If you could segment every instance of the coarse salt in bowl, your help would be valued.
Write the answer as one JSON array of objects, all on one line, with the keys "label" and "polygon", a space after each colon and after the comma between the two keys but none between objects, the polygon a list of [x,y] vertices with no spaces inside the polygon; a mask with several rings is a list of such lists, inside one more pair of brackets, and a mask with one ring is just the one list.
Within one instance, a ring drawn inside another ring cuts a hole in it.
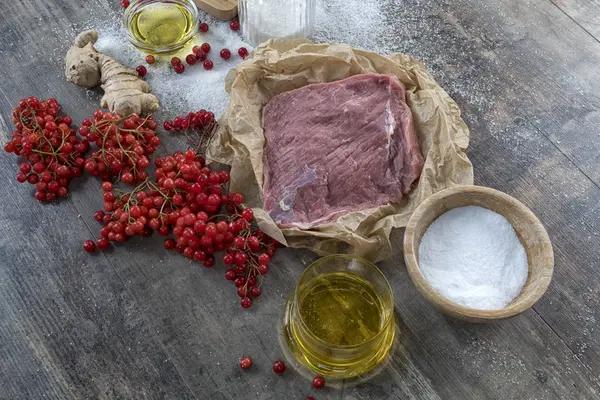
[{"label": "coarse salt in bowl", "polygon": [[[523,204],[509,195],[493,189],[477,186],[458,186],[443,190],[427,198],[414,212],[406,228],[404,239],[404,253],[406,265],[411,279],[421,294],[440,311],[457,318],[472,322],[488,322],[494,320],[508,318],[519,314],[533,306],[545,292],[551,280],[554,260],[551,242],[544,227],[534,214]],[[467,307],[449,299],[440,294],[425,277],[419,266],[419,249],[421,241],[426,231],[436,219],[451,209],[467,206],[478,206],[488,209],[505,217],[512,226],[527,255],[528,272],[526,281],[520,292],[512,301],[502,308],[489,310],[485,310]]]}]

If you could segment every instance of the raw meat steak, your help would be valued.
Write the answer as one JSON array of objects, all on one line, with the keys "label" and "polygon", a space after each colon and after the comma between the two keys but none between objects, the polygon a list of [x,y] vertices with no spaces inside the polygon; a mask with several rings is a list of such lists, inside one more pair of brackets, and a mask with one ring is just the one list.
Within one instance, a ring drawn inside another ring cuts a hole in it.
[{"label": "raw meat steak", "polygon": [[286,227],[294,226],[304,229],[330,222],[349,212],[371,209],[391,202],[398,202],[409,192],[421,173],[423,160],[415,133],[411,112],[405,101],[405,88],[395,76],[374,74],[362,74],[331,83],[313,84],[277,95],[264,108],[263,117],[266,146],[264,156],[264,207],[279,226]]}]

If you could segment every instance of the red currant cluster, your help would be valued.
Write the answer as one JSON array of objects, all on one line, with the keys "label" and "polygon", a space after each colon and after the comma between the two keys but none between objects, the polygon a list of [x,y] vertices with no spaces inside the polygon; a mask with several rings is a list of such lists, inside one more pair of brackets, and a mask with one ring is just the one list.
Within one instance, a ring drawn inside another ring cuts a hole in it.
[{"label": "red currant cluster", "polygon": [[68,192],[67,187],[70,179],[81,176],[83,167],[85,163],[84,154],[88,149],[88,142],[77,137],[75,132],[70,126],[72,122],[71,118],[67,116],[63,117],[58,115],[60,107],[57,101],[52,98],[46,101],[41,101],[33,96],[20,101],[18,107],[13,110],[13,122],[16,128],[11,139],[4,147],[5,151],[24,157],[26,161],[20,165],[16,178],[21,183],[27,182],[36,185],[35,198],[41,201],[53,201],[59,196],[66,196]]},{"label": "red currant cluster", "polygon": [[[109,247],[109,242],[124,242],[128,237],[136,235],[146,237],[151,235],[153,229],[165,235],[169,233],[168,227],[162,223],[162,216],[159,210],[163,210],[167,201],[162,194],[148,190],[148,182],[143,183],[129,192],[121,193],[114,191],[112,183],[104,181],[102,185],[104,204],[104,211],[100,210],[94,213],[94,219],[104,225],[100,231],[100,237],[95,244],[102,249]],[[91,249],[86,248],[86,243],[92,241],[86,241],[83,248],[87,251],[93,251],[94,247],[88,245]]]},{"label": "red currant cluster", "polygon": [[200,130],[207,134],[211,134],[216,124],[214,113],[202,109],[195,113],[193,112],[188,113],[187,116],[178,116],[172,120],[165,120],[162,127],[167,131],[175,130],[176,131],[184,131],[190,128]]},{"label": "red currant cluster", "polygon": [[[205,165],[205,159],[192,149],[162,158],[156,158],[156,182],[146,180],[130,192],[118,194],[114,192],[111,182],[103,182],[104,211],[96,211],[94,218],[105,225],[100,232],[101,237],[95,244],[91,241],[84,242],[84,250],[94,251],[95,247],[106,248],[110,241],[123,242],[130,236],[149,236],[154,230],[165,236],[172,231],[177,239],[165,239],[164,248],[173,250],[208,267],[215,265],[215,252],[226,251],[222,258],[224,264],[230,266],[224,277],[234,282],[243,308],[249,308],[253,298],[261,295],[259,278],[268,273],[268,265],[278,244],[251,224],[254,218],[253,211],[242,206],[244,199],[240,193],[227,193],[226,186],[231,176],[225,171],[213,171]],[[228,214],[222,214],[223,208]]]},{"label": "red currant cluster", "polygon": [[144,181],[148,176],[146,169],[150,163],[147,156],[153,154],[156,147],[160,144],[160,140],[155,133],[158,125],[150,116],[143,118],[135,114],[126,118],[100,110],[94,113],[94,119],[85,118],[78,132],[89,141],[98,147],[85,162],[85,169],[91,174],[99,177],[104,181],[110,181],[116,176],[124,183],[132,184]]}]

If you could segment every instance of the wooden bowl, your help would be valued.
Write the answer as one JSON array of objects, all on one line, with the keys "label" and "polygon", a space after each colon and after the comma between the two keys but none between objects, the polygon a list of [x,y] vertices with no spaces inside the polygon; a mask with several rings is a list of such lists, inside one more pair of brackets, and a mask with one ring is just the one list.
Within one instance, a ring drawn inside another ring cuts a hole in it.
[{"label": "wooden bowl", "polygon": [[[521,313],[533,306],[547,290],[552,277],[554,260],[552,246],[546,230],[531,210],[514,198],[497,190],[478,186],[458,186],[443,190],[431,196],[421,203],[412,215],[406,228],[404,239],[404,257],[411,279],[421,294],[440,311],[457,318],[471,322],[485,322],[512,317]],[[457,304],[439,294],[422,275],[418,262],[418,249],[424,233],[434,220],[450,209],[471,205],[483,207],[503,215],[512,225],[527,254],[529,269],[528,278],[520,294],[502,310],[479,310]]]}]

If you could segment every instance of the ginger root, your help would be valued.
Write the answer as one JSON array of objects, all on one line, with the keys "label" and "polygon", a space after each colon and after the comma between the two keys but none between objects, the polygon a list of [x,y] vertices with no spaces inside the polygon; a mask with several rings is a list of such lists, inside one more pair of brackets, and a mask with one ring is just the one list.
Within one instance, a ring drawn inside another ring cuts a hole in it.
[{"label": "ginger root", "polygon": [[125,67],[112,58],[99,52],[93,47],[98,38],[98,33],[94,30],[89,30],[79,34],[75,40],[73,46],[69,49],[65,58],[65,73],[68,80],[83,88],[92,88],[100,85],[104,91],[104,95],[101,100],[101,107],[108,108],[111,112],[124,116],[132,114],[145,114],[153,112],[159,107],[158,98],[152,94],[150,85],[139,77],[136,71]]}]

